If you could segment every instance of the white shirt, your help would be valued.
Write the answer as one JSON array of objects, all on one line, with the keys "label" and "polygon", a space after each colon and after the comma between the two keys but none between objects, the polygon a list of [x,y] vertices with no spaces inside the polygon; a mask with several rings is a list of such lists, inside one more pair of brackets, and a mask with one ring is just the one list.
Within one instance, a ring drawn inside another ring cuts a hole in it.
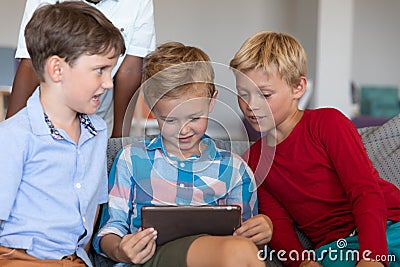
[{"label": "white shirt", "polygon": [[[103,0],[96,4],[85,2],[95,7],[103,13],[121,32],[124,38],[126,47],[126,54],[141,57],[145,56],[154,49],[156,44],[154,23],[153,0]],[[17,48],[15,58],[30,58],[29,54],[26,47],[24,32],[26,25],[29,21],[37,7],[46,3],[54,4],[58,0],[27,0],[23,17],[21,24]],[[101,104],[98,109],[97,114],[106,120],[109,130],[113,120],[113,94],[112,90],[108,90],[102,95]],[[113,77],[115,75],[126,55],[120,58],[112,73]]]}]

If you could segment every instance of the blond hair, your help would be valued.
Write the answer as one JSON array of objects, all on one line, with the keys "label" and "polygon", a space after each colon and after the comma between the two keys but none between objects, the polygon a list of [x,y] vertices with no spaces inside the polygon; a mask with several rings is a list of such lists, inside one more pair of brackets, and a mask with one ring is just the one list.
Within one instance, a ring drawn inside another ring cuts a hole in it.
[{"label": "blond hair", "polygon": [[[205,95],[212,98],[215,90],[214,81],[214,72],[208,55],[200,49],[192,46],[186,46],[178,42],[168,42],[159,46],[151,53],[144,58],[144,63],[142,81],[142,88],[144,95],[144,99],[151,109],[160,98],[177,98],[189,92],[199,96]],[[205,87],[193,86],[196,84],[205,84]],[[206,92],[202,91],[200,93],[199,88],[207,88]]]},{"label": "blond hair", "polygon": [[300,82],[301,77],[307,76],[307,57],[304,49],[294,36],[283,33],[279,33],[268,31],[262,31],[247,39],[243,44],[230,62],[230,67],[237,70],[244,72],[255,69],[261,69],[270,74],[275,67],[278,72],[288,85],[293,86],[297,86]]}]

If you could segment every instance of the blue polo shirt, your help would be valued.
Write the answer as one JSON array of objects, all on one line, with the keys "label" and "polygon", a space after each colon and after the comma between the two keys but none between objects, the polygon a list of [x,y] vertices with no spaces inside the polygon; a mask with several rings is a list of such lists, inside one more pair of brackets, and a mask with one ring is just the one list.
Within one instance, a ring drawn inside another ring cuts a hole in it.
[{"label": "blue polo shirt", "polygon": [[0,245],[12,248],[26,249],[27,253],[41,259],[60,259],[65,256],[76,253],[78,257],[82,258],[88,266],[92,266],[84,248],[89,241],[92,234],[96,209],[98,205],[107,201],[107,179],[106,158],[107,134],[105,122],[96,115],[80,115],[81,123],[81,134],[77,145],[62,129],[54,128],[50,120],[45,116],[39,99],[40,89],[37,89],[29,100],[26,107],[14,116],[0,124],[0,162],[1,166],[0,183]]}]

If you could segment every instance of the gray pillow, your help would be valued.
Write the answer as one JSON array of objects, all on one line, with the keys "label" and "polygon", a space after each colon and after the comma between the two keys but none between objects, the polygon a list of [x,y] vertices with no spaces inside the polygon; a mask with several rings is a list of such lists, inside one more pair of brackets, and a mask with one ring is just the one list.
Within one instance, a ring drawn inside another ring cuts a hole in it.
[{"label": "gray pillow", "polygon": [[400,114],[399,114],[381,126],[362,128],[358,130],[362,138],[366,149],[372,163],[379,173],[382,178],[394,184],[400,189]]}]

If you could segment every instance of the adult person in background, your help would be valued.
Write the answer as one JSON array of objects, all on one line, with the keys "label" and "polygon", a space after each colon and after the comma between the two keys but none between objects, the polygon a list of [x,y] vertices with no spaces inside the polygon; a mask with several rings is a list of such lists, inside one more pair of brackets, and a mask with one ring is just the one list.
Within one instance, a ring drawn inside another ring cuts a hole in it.
[{"label": "adult person in background", "polygon": [[[130,126],[122,129],[124,118],[129,103],[132,97],[140,85],[141,81],[142,58],[155,49],[155,32],[154,25],[153,4],[152,0],[85,0],[85,2],[95,7],[103,13],[121,32],[124,38],[126,49],[126,54],[120,58],[112,73],[114,81],[114,90],[108,90],[102,97],[100,106],[98,109],[97,114],[103,118],[107,123],[110,137],[119,137],[129,135]],[[17,49],[15,57],[21,59],[14,80],[11,95],[9,101],[6,118],[11,117],[26,105],[27,100],[39,84],[38,78],[35,73],[26,47],[24,35],[25,26],[31,17],[36,8],[45,3],[50,3],[54,4],[58,0],[27,0],[20,30]],[[128,114],[127,121],[131,121],[132,114]]]},{"label": "adult person in background", "polygon": [[68,1],[42,6],[35,11],[26,27],[25,33],[28,50],[40,84],[28,101],[27,106],[9,119],[0,123],[0,157],[2,172],[0,178],[0,266],[15,267],[25,266],[34,267],[92,267],[88,254],[92,235],[100,205],[107,202],[107,187],[106,150],[108,137],[105,121],[95,114],[100,103],[100,95],[113,87],[111,73],[119,58],[125,51],[125,44],[122,34],[99,10],[79,1]]}]

